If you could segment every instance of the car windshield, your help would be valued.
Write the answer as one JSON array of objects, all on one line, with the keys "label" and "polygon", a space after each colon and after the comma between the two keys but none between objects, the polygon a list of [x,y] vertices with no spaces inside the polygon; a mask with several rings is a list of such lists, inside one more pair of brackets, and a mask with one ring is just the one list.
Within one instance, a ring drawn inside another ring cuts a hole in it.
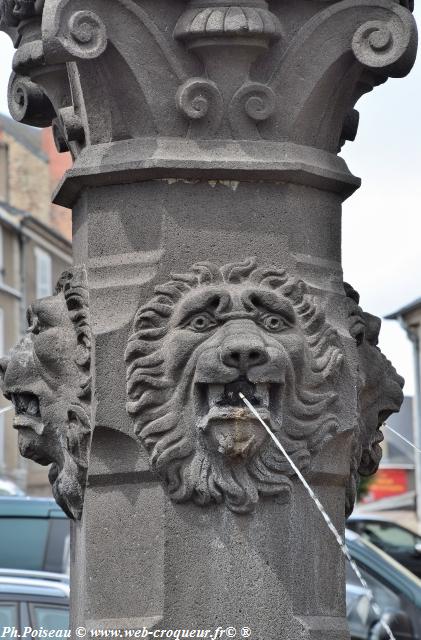
[{"label": "car windshield", "polygon": [[[400,601],[398,596],[381,582],[367,571],[360,567],[360,570],[362,575],[373,594],[376,602],[383,610],[390,609],[400,610]],[[346,582],[348,588],[355,587],[361,588],[361,584],[359,579],[348,561],[346,562]]]},{"label": "car windshield", "polygon": [[368,521],[363,523],[360,534],[374,544],[387,550],[396,548],[413,550],[416,544],[421,543],[421,537],[412,532],[401,527],[388,522],[376,521]]},{"label": "car windshield", "polygon": [[69,521],[64,518],[32,517],[8,517],[0,516],[0,523],[0,567],[14,569],[41,570],[62,573],[66,568],[65,564],[65,552],[66,540],[69,534]]},{"label": "car windshield", "polygon": [[43,605],[39,604],[35,604],[31,607],[32,619],[34,628],[56,632],[56,636],[58,631],[67,631],[69,628],[69,613],[68,608]]},{"label": "car windshield", "polygon": [[346,541],[352,555],[358,562],[363,562],[368,569],[375,571],[378,575],[383,576],[387,573],[391,583],[390,576],[395,576],[396,580],[393,580],[394,585],[398,588],[405,585],[417,602],[418,606],[421,606],[421,580],[399,563],[372,543],[351,531],[347,530],[346,535]]}]

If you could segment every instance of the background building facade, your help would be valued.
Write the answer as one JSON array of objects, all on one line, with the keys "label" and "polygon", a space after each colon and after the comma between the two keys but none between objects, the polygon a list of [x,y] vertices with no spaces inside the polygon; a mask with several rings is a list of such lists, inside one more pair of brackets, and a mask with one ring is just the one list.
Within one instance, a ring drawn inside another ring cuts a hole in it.
[{"label": "background building facade", "polygon": [[[32,130],[0,115],[0,355],[5,355],[18,340],[26,328],[26,308],[33,300],[52,294],[57,280],[63,270],[71,264],[71,223],[70,214],[67,210],[50,206],[51,191],[65,165],[60,157],[60,170],[56,165],[58,156],[51,143],[51,135],[49,131]],[[49,493],[47,470],[21,457],[17,447],[17,433],[12,429],[13,411],[0,415],[0,475],[12,479],[23,489],[31,493]],[[0,406],[6,406],[8,402],[1,398]]]}]

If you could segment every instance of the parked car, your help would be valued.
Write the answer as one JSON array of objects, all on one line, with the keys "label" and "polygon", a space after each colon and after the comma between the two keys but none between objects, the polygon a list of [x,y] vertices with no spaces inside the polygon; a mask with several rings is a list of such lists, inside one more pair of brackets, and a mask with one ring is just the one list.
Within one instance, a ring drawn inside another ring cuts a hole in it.
[{"label": "parked car", "polygon": [[[382,612],[382,620],[388,623],[394,634],[396,640],[421,640],[421,580],[381,550],[349,529],[346,533],[346,542],[351,554],[373,594],[376,601]],[[370,605],[368,594],[361,584],[349,563],[347,563],[347,611],[352,640],[388,640],[388,634]]]},{"label": "parked car", "polygon": [[11,569],[16,569],[62,573],[68,570],[68,543],[70,535],[70,521],[54,500],[47,498],[26,497],[0,497],[0,567]]},{"label": "parked car", "polygon": [[0,496],[24,496],[25,494],[14,482],[9,479],[0,477]]},{"label": "parked car", "polygon": [[416,575],[421,578],[421,537],[408,529],[387,519],[380,516],[356,515],[350,517],[347,523],[348,527],[393,557]]},{"label": "parked car", "polygon": [[14,636],[8,634],[3,637],[19,637],[16,634],[22,635],[25,627],[30,627],[34,630],[53,631],[69,631],[69,585],[66,577],[48,573],[0,570],[0,629],[4,633],[13,633],[7,629],[16,630]]}]

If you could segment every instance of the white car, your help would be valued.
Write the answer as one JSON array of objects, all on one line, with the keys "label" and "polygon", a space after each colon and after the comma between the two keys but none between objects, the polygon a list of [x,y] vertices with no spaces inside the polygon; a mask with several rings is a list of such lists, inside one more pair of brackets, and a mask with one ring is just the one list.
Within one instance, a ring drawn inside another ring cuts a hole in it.
[{"label": "white car", "polygon": [[14,482],[6,478],[0,478],[0,496],[24,496],[25,494]]}]

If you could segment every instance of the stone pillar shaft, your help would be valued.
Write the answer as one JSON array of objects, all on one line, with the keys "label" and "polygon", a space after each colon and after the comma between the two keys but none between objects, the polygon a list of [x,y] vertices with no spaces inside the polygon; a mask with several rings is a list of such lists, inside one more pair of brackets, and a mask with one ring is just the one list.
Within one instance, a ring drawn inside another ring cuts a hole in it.
[{"label": "stone pillar shaft", "polygon": [[[416,30],[409,0],[272,0],[26,0],[1,0],[2,25],[17,46],[9,92],[11,113],[18,121],[39,126],[53,125],[58,149],[71,151],[75,162],[57,189],[54,202],[73,208],[74,261],[86,276],[92,344],[91,444],[86,455],[83,515],[74,519],[72,547],[72,625],[96,629],[209,629],[248,626],[258,640],[347,640],[343,557],[316,509],[286,463],[237,400],[242,389],[266,417],[309,480],[341,533],[354,501],[359,476],[373,473],[379,463],[380,424],[400,406],[402,381],[377,348],[379,321],[359,308],[357,292],[343,283],[341,264],[341,205],[361,183],[337,154],[345,141],[355,139],[358,125],[357,99],[389,77],[408,74],[416,55]],[[6,368],[4,390],[11,393]]]}]

